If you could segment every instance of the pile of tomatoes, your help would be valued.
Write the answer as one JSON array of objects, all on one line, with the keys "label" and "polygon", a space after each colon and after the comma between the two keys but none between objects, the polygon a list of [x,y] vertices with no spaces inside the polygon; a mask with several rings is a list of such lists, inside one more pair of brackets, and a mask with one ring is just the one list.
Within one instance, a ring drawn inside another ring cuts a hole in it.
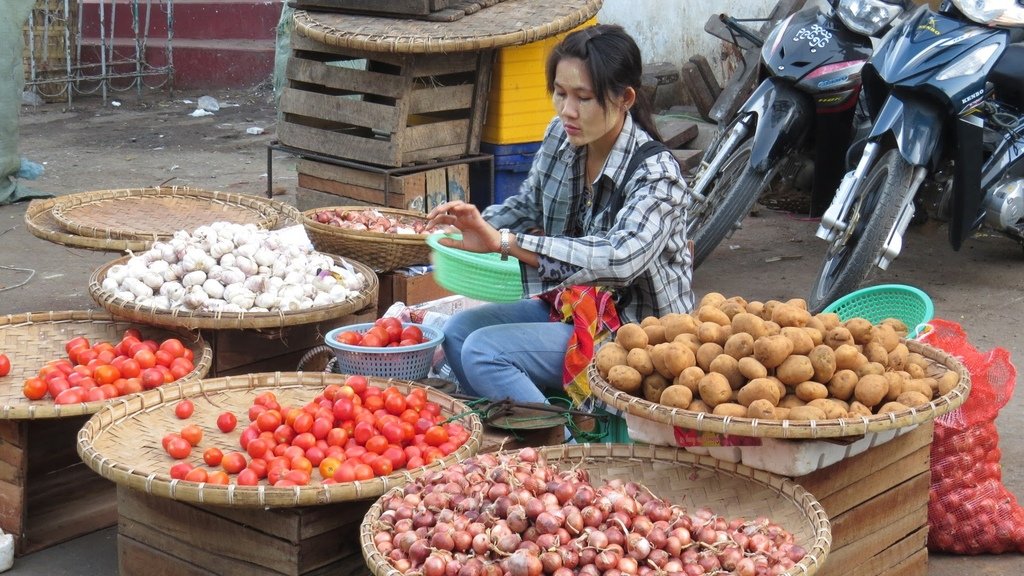
[{"label": "pile of tomatoes", "polygon": [[[369,384],[367,376],[347,376],[343,384],[331,384],[303,407],[282,405],[272,391],[262,392],[255,397],[247,415],[249,423],[239,435],[239,450],[225,453],[217,447],[206,448],[201,455],[205,466],[186,461],[202,441],[202,428],[194,424],[185,425],[180,432],[164,435],[163,445],[169,456],[176,460],[169,472],[172,478],[218,484],[256,485],[264,481],[273,486],[305,486],[318,479],[323,484],[370,479],[391,474],[398,469],[411,469],[430,464],[453,453],[469,439],[469,432],[460,424],[446,422],[438,404],[428,400],[425,388],[413,388],[406,393],[393,386],[384,388]],[[235,430],[237,417],[229,411],[218,415],[217,426],[224,434]],[[193,406],[187,398],[175,405],[176,416],[186,419],[191,417]]]},{"label": "pile of tomatoes", "polygon": [[23,395],[30,400],[40,400],[50,396],[56,405],[105,400],[153,388],[182,378],[194,370],[194,353],[177,338],[169,338],[162,341],[144,340],[137,329],[127,329],[117,344],[102,342],[90,343],[87,338],[80,336],[71,339],[65,343],[66,358],[56,359],[46,363],[35,376],[27,379],[23,385]]},{"label": "pile of tomatoes", "polygon": [[393,347],[417,345],[423,343],[425,339],[421,328],[414,324],[403,325],[399,318],[389,317],[376,319],[373,326],[363,333],[352,330],[347,330],[339,332],[334,336],[335,340],[343,344],[368,347]]}]

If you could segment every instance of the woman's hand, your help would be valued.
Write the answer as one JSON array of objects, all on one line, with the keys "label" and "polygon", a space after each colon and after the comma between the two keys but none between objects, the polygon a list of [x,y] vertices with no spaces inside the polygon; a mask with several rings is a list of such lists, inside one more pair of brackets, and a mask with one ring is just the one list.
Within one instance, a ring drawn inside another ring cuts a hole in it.
[{"label": "woman's hand", "polygon": [[500,233],[484,219],[475,205],[457,200],[444,203],[435,207],[428,215],[428,226],[453,226],[461,232],[462,240],[446,238],[440,238],[440,244],[447,246],[478,253],[498,252],[500,248]]}]

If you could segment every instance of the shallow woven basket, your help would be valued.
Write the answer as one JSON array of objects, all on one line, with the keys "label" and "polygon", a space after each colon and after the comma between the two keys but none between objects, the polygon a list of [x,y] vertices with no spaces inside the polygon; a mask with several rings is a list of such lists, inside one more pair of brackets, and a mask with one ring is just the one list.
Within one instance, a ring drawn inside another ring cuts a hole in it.
[{"label": "shallow woven basket", "polygon": [[[581,467],[589,471],[592,485],[600,485],[605,480],[617,479],[642,483],[656,496],[692,511],[705,506],[726,519],[743,518],[750,520],[764,516],[794,534],[796,542],[807,551],[805,558],[784,574],[791,575],[812,575],[822,566],[830,550],[832,539],[830,522],[820,503],[808,492],[791,480],[741,465],[692,454],[681,449],[641,444],[578,444],[546,447],[539,449],[547,462],[563,469]],[[400,488],[377,499],[361,523],[360,542],[368,567],[375,576],[399,576],[373,544],[374,524],[382,512],[382,503],[393,494],[399,493]]]},{"label": "shallow woven basket", "polygon": [[0,378],[0,417],[7,419],[33,419],[62,417],[93,413],[112,400],[60,405],[54,405],[52,397],[30,402],[22,393],[23,381],[36,375],[46,362],[68,357],[63,345],[73,337],[84,336],[92,343],[107,341],[115,345],[129,327],[139,329],[144,338],[160,341],[172,337],[180,339],[193,353],[194,370],[181,379],[181,383],[193,383],[207,374],[212,363],[212,350],[199,334],[176,329],[171,330],[120,320],[105,312],[88,310],[27,313],[0,317],[0,351],[10,358],[12,367],[8,375]]},{"label": "shallow woven basket", "polygon": [[183,187],[160,187],[105,190],[72,194],[57,198],[51,210],[52,216],[67,233],[98,238],[157,241],[168,239],[178,230],[191,230],[200,226],[222,221],[240,224],[252,224],[262,229],[273,229],[276,225],[279,212],[264,200],[245,195]]},{"label": "shallow woven basket", "polygon": [[[201,449],[195,449],[187,461],[202,466],[202,451],[211,447],[220,448],[223,452],[240,451],[239,439],[245,425],[240,425],[231,433],[222,433],[216,426],[217,417],[224,411],[233,412],[242,422],[256,395],[272,391],[281,405],[302,406],[309,402],[329,384],[342,385],[348,376],[319,372],[253,374],[203,380],[182,386],[168,385],[111,403],[94,414],[78,433],[78,452],[83,461],[98,474],[118,484],[153,495],[193,503],[244,508],[275,508],[316,505],[373,498],[426,472],[471,457],[480,447],[483,428],[479,416],[459,401],[434,389],[406,381],[370,378],[370,383],[383,388],[394,386],[405,393],[415,387],[425,388],[429,400],[440,405],[442,415],[450,417],[460,415],[457,419],[469,432],[469,440],[450,455],[427,466],[412,470],[400,470],[391,475],[368,480],[324,485],[316,480],[305,486],[275,487],[262,482],[259,486],[217,485],[173,480],[168,471],[175,461],[162,448],[161,437],[170,432],[176,432],[189,422],[204,428]],[[182,398],[191,398],[195,411],[187,422],[175,417],[174,406]]]},{"label": "shallow woven basket", "polygon": [[[58,199],[37,199],[30,202],[26,210],[24,221],[31,234],[44,240],[71,247],[95,250],[123,252],[128,251],[140,252],[146,250],[153,244],[153,240],[100,238],[69,233],[62,226],[53,216],[52,209]],[[275,230],[302,224],[302,214],[297,208],[282,202],[266,198],[252,197],[251,199],[266,205],[277,212]]]},{"label": "shallow woven basket", "polygon": [[716,415],[660,405],[615,389],[601,376],[593,362],[588,366],[588,375],[592,394],[608,405],[642,418],[687,429],[742,436],[799,439],[833,438],[855,436],[913,426],[929,421],[959,407],[967,399],[971,384],[970,374],[956,358],[943,351],[914,340],[903,340],[910,351],[919,353],[933,362],[930,373],[938,373],[946,369],[955,371],[959,376],[959,382],[953,390],[925,404],[901,411],[867,417],[855,417],[814,421],[764,420]]},{"label": "shallow woven basket", "polygon": [[395,234],[379,232],[349,230],[315,221],[315,213],[325,210],[342,210],[363,211],[371,208],[391,217],[405,217],[425,219],[425,214],[415,211],[371,206],[334,206],[313,209],[304,211],[302,222],[310,241],[318,252],[353,258],[370,266],[377,272],[385,272],[408,266],[430,264],[430,250],[426,243],[427,234]]},{"label": "shallow woven basket", "polygon": [[116,316],[149,325],[195,329],[247,329],[274,328],[313,323],[339,318],[376,305],[379,288],[378,278],[371,268],[353,260],[334,258],[339,265],[349,264],[366,279],[366,284],[359,293],[342,302],[293,312],[256,312],[218,313],[183,310],[170,310],[141,306],[118,297],[102,288],[102,283],[111,267],[129,261],[129,255],[103,265],[91,274],[88,287],[90,294],[99,305]]}]

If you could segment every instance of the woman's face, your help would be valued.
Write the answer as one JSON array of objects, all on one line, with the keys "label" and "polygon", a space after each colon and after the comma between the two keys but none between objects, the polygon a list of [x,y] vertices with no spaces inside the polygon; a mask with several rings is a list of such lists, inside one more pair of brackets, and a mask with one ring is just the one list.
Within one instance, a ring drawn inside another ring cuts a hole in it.
[{"label": "woman's face", "polygon": [[577,147],[606,139],[613,142],[617,136],[624,118],[621,98],[610,97],[605,100],[606,107],[602,108],[594,94],[590,75],[583,61],[577,58],[563,58],[556,66],[554,82],[553,103],[556,111],[563,123],[570,142]]}]

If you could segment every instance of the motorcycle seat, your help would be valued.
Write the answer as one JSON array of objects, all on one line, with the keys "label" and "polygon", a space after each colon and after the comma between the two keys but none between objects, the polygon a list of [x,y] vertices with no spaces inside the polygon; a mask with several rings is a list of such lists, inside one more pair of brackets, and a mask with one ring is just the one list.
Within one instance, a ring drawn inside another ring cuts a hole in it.
[{"label": "motorcycle seat", "polygon": [[987,78],[993,83],[997,99],[1015,107],[1019,109],[1024,109],[1024,44],[1010,44],[1006,49],[994,66]]}]

